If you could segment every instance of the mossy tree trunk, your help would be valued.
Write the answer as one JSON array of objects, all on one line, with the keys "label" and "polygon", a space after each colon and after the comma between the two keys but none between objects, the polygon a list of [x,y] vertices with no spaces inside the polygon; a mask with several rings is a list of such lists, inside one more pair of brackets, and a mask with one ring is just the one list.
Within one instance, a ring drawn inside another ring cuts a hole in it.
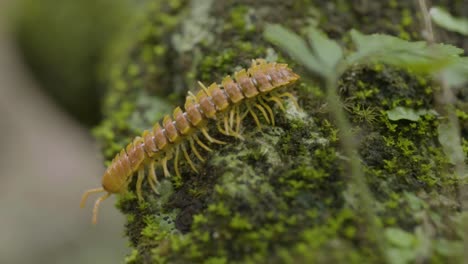
[{"label": "mossy tree trunk", "polygon": [[[121,196],[118,206],[127,217],[126,232],[135,251],[126,260],[130,263],[189,263],[196,262],[219,263],[233,262],[270,263],[296,262],[341,263],[380,263],[385,259],[401,263],[409,261],[455,261],[461,258],[460,230],[458,225],[460,205],[455,194],[459,183],[438,142],[437,117],[428,114],[415,121],[389,121],[385,111],[400,106],[418,109],[433,109],[433,88],[426,78],[380,65],[369,67],[357,67],[345,73],[338,87],[353,128],[353,134],[358,143],[367,182],[371,191],[381,233],[371,233],[355,196],[358,191],[349,181],[347,159],[340,150],[338,132],[330,116],[323,89],[313,76],[302,75],[302,83],[292,88],[301,106],[301,112],[288,102],[286,113],[275,108],[276,125],[257,130],[253,121],[247,119],[243,126],[244,141],[234,140],[215,133],[217,137],[230,143],[223,145],[214,145],[212,153],[204,153],[207,162],[197,164],[201,173],[195,174],[186,166],[182,166],[182,178],[173,177],[162,180],[159,196],[145,186],[145,202],[140,205],[132,192]],[[105,157],[110,158],[136,135],[149,128],[176,105],[182,105],[187,91],[197,91],[197,80],[207,84],[218,81],[240,67],[248,66],[253,58],[284,61],[301,74],[301,68],[263,39],[262,32],[266,23],[279,23],[298,32],[313,23],[344,45],[348,43],[347,30],[354,28],[366,33],[387,33],[407,39],[421,39],[418,7],[411,1],[308,1],[304,0],[288,1],[217,1],[203,0],[181,1],[154,1],[144,8],[145,16],[136,36],[127,36],[128,52],[109,68],[109,85],[104,112],[108,118],[94,131],[103,143]],[[467,4],[462,1],[440,1],[442,5],[456,12]],[[463,47],[460,36],[445,33],[448,42]],[[386,257],[378,253],[374,241],[383,237]],[[466,97],[460,97],[458,104],[460,112],[467,113]],[[464,139],[468,128],[465,120],[461,119]]]}]

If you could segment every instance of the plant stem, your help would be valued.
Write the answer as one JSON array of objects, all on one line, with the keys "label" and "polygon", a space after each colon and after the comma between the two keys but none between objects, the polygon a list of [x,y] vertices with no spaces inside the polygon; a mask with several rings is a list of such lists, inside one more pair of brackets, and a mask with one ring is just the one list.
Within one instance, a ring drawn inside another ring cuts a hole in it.
[{"label": "plant stem", "polygon": [[364,176],[359,155],[358,154],[357,145],[356,141],[353,137],[351,130],[352,128],[347,118],[340,102],[340,98],[336,92],[337,80],[335,76],[331,76],[326,79],[327,100],[339,131],[340,141],[345,156],[349,158],[349,166],[351,173],[349,177],[350,181],[357,190],[358,200],[365,218],[369,225],[368,230],[375,241],[378,253],[386,263],[389,263],[385,249],[385,245],[381,235],[383,233],[377,222],[377,218],[373,208],[372,201],[374,201],[374,197],[369,189]]}]

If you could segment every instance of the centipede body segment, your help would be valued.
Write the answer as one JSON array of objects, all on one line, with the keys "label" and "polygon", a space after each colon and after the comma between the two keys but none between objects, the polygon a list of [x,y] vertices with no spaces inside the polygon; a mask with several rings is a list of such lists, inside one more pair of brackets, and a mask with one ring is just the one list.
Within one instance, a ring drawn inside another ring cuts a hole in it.
[{"label": "centipede body segment", "polygon": [[227,143],[211,136],[208,130],[211,124],[216,124],[216,128],[223,135],[242,139],[241,126],[243,119],[250,115],[258,127],[261,128],[261,120],[258,115],[262,116],[266,123],[274,125],[274,115],[270,103],[277,104],[280,109],[284,111],[283,98],[291,98],[297,106],[294,96],[290,92],[279,91],[296,82],[300,77],[284,64],[267,62],[262,59],[252,60],[251,67],[234,73],[233,78],[229,76],[225,77],[220,84],[213,83],[207,87],[200,82],[201,89],[195,94],[189,93],[186,99],[184,107],[185,111],[178,107],[174,110],[172,116],[167,115],[162,119],[162,124],[156,123],[151,130],[145,130],[142,135],[137,137],[116,155],[104,173],[102,180],[102,187],[88,190],[83,195],[81,202],[83,208],[90,193],[106,193],[95,201],[93,212],[93,223],[97,223],[97,215],[100,203],[106,199],[112,194],[126,192],[133,175],[137,175],[136,192],[139,200],[143,200],[141,189],[146,170],[148,172],[146,178],[152,189],[157,193],[158,180],[155,168],[160,167],[165,178],[171,175],[168,163],[172,161],[175,174],[180,177],[179,163],[182,157],[186,162],[192,171],[198,172],[195,159],[204,162],[203,152],[211,152],[210,144],[225,144]]}]

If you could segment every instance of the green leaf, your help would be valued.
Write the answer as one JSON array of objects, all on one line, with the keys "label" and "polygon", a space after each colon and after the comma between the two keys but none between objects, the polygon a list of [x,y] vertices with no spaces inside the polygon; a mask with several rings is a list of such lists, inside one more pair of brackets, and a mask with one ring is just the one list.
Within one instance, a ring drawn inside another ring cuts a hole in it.
[{"label": "green leaf", "polygon": [[316,28],[312,26],[307,29],[308,40],[313,49],[314,53],[317,58],[327,70],[329,74],[332,74],[336,69],[337,64],[341,61],[343,57],[343,53],[341,48],[336,41],[330,39]]},{"label": "green leaf", "polygon": [[337,64],[343,59],[343,53],[340,46],[334,41],[330,39],[316,28],[313,26],[307,27],[307,34],[309,43],[293,32],[279,25],[267,25],[263,36],[269,41],[277,45],[284,50],[295,60],[305,66],[309,70],[324,77],[328,77],[335,74]]},{"label": "green leaf", "polygon": [[468,57],[463,57],[456,60],[450,65],[445,69],[442,72],[443,78],[444,76],[444,80],[449,87],[453,87],[460,86],[466,83],[468,83]]},{"label": "green leaf", "polygon": [[457,32],[464,35],[468,35],[468,19],[464,18],[458,18],[451,15],[451,14],[439,7],[432,7],[430,10],[430,15],[435,24],[447,30]]},{"label": "green leaf", "polygon": [[429,114],[438,115],[436,114],[438,113],[433,110],[428,110],[424,109],[416,110],[410,108],[402,107],[395,107],[394,109],[387,111],[387,115],[390,120],[395,121],[404,119],[405,120],[415,121],[415,122],[419,120],[420,117],[424,115]]},{"label": "green leaf", "polygon": [[458,163],[464,162],[465,156],[461,144],[458,140],[459,138],[457,134],[457,129],[453,127],[450,123],[441,123],[438,127],[438,139],[443,148],[444,153],[446,154],[450,162],[454,165]]},{"label": "green leaf", "polygon": [[388,263],[393,264],[404,264],[413,263],[414,259],[416,258],[416,254],[414,250],[408,249],[404,249],[390,248],[389,250],[388,248],[386,253],[388,257]]},{"label": "green leaf", "polygon": [[434,246],[435,250],[440,254],[444,256],[461,256],[463,252],[463,242],[461,241],[453,241],[442,239],[440,239],[435,241]]},{"label": "green leaf", "polygon": [[399,67],[407,67],[418,72],[435,72],[443,68],[459,58],[459,55],[463,53],[463,50],[453,46],[444,44],[437,44],[429,45],[423,41],[411,42],[392,36],[379,34],[365,35],[356,30],[351,30],[351,37],[357,48],[356,52],[349,55],[346,61],[350,64],[361,63],[383,63]]},{"label": "green leaf", "polygon": [[309,70],[321,75],[327,74],[323,70],[321,63],[313,54],[307,45],[307,43],[299,36],[293,32],[285,28],[280,25],[274,25],[268,24],[265,29],[264,34],[265,39],[277,45],[284,50],[296,61],[306,66]]},{"label": "green leaf", "polygon": [[413,247],[416,241],[414,235],[401,229],[389,227],[385,229],[385,236],[388,242],[389,242],[393,245],[402,248],[409,248]]}]

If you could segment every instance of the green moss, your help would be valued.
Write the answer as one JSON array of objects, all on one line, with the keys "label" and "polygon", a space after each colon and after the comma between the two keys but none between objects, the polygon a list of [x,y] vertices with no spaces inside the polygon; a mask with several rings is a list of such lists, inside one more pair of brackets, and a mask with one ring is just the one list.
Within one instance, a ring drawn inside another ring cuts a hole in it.
[{"label": "green moss", "polygon": [[248,6],[247,6],[240,5],[233,8],[230,13],[229,22],[225,24],[225,30],[230,30],[231,28],[239,32],[245,33],[251,31],[255,30],[255,26],[249,18],[253,10],[250,10]]},{"label": "green moss", "polygon": [[140,260],[138,253],[138,250],[134,249],[135,250],[132,250],[131,254],[126,257],[125,259],[125,263],[131,264],[136,263],[137,263],[141,262],[141,258]]}]

